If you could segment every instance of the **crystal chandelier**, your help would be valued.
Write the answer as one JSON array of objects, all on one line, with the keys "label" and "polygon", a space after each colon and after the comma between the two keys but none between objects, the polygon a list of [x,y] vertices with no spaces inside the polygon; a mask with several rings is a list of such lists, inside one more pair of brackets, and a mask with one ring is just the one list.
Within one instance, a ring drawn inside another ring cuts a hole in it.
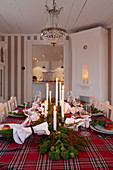
[{"label": "crystal chandelier", "polygon": [[64,29],[59,27],[59,15],[63,8],[64,7],[58,8],[56,5],[55,0],[53,0],[53,8],[51,9],[46,5],[45,5],[48,15],[48,22],[46,26],[46,28],[42,29],[41,32],[41,36],[43,40],[48,40],[52,45],[53,43],[53,46],[58,43],[58,42],[64,38],[65,38],[67,31]]}]

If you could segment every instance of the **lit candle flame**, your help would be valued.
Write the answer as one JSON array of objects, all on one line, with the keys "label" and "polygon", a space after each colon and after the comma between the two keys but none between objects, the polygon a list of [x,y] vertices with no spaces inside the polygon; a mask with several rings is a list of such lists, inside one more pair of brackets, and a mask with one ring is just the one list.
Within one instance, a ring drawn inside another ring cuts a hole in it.
[{"label": "lit candle flame", "polygon": [[46,84],[47,88],[49,85],[47,82]]},{"label": "lit candle flame", "polygon": [[54,106],[54,111],[56,111],[56,106]]},{"label": "lit candle flame", "polygon": [[64,85],[62,85],[62,90],[64,90]]},{"label": "lit candle flame", "polygon": [[58,81],[58,78],[56,78],[56,81]]},{"label": "lit candle flame", "polygon": [[84,75],[84,78],[88,78],[88,75]]}]

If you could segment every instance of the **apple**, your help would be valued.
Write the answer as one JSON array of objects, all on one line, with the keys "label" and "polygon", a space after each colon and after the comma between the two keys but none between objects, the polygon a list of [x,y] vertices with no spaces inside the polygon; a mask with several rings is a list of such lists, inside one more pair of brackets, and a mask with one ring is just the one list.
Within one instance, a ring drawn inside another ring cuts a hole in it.
[{"label": "apple", "polygon": [[105,129],[110,130],[112,130],[113,128],[113,124],[109,122],[105,123]]},{"label": "apple", "polygon": [[5,130],[10,129],[10,126],[8,125],[4,125],[1,129],[1,130]]}]

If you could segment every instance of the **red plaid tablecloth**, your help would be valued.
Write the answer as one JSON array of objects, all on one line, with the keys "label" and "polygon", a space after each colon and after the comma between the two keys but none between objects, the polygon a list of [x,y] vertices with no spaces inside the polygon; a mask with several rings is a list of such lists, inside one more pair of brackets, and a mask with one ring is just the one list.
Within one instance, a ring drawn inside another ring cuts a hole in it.
[{"label": "red plaid tablecloth", "polygon": [[[35,170],[81,170],[86,169],[86,170],[90,169],[99,170],[106,170],[113,169],[113,137],[107,138],[103,138],[96,133],[96,132],[90,130],[90,129],[88,130],[91,134],[90,138],[88,137],[90,141],[89,142],[87,147],[85,147],[85,151],[79,151],[79,154],[73,159],[54,161],[53,161],[49,159],[47,154],[41,155],[36,148],[36,140],[40,140],[40,136],[36,135],[32,135],[27,139],[23,145],[19,145],[9,140],[10,139],[6,140],[1,138],[0,141],[0,150],[4,150],[18,147],[16,148],[22,147],[22,149],[8,152],[0,152],[0,170],[10,169],[13,170],[19,169],[18,170],[24,169],[26,170],[30,169]],[[6,118],[5,122],[12,123],[20,123],[24,120],[22,120],[15,118],[7,117],[9,118]]]}]

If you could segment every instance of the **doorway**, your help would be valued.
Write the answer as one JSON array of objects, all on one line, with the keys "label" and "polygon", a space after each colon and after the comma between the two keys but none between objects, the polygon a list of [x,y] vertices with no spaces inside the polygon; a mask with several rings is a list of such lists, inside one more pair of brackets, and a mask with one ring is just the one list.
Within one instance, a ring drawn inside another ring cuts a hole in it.
[{"label": "doorway", "polygon": [[46,83],[49,83],[49,86],[52,93],[52,97],[55,97],[55,81],[57,77],[58,79],[58,80],[64,84],[64,53],[63,45],[56,45],[53,47],[54,46],[47,44],[49,45],[33,45],[32,47],[33,65],[33,85],[32,84],[33,90],[33,100],[36,93],[36,91],[38,91],[40,90],[42,94],[42,99],[45,99],[46,95],[45,89],[46,85]]},{"label": "doorway", "polygon": [[[33,84],[32,82],[33,70],[32,72],[33,68],[33,61],[32,63],[33,57],[32,59],[33,51],[33,46],[36,45],[48,45],[47,42],[46,42],[42,40],[27,40],[26,47],[26,80],[25,78],[26,84],[26,101],[29,102],[27,101],[32,101],[33,95],[32,91],[33,87],[32,88]],[[71,59],[72,58],[70,54],[71,53],[71,49],[70,47],[71,43],[69,41],[65,40],[60,44],[58,44],[63,46],[63,53],[64,59],[63,57],[64,73],[64,79],[65,93],[67,96],[67,93],[70,89],[71,91],[72,85],[71,77],[72,73],[72,66],[71,68],[72,64]]]}]

